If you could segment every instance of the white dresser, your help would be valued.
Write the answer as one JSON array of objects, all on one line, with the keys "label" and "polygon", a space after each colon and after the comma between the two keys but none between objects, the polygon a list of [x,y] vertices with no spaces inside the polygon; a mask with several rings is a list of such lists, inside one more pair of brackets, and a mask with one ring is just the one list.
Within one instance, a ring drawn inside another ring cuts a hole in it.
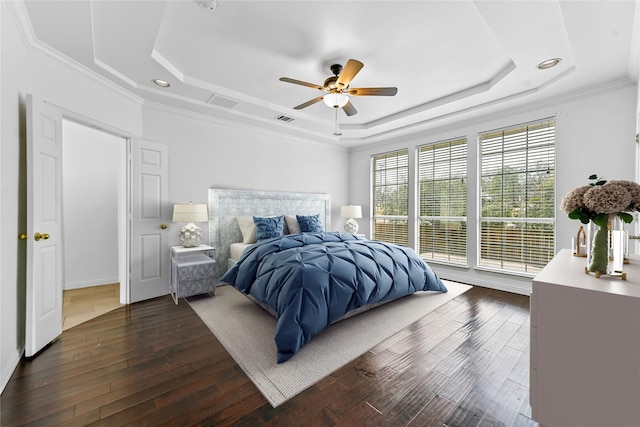
[{"label": "white dresser", "polygon": [[640,258],[634,256],[626,267],[627,281],[605,275],[598,279],[583,272],[587,259],[572,256],[568,249],[558,253],[553,259],[533,280],[531,300],[531,338],[530,399],[533,419],[546,427],[596,426],[625,427],[640,426]]}]

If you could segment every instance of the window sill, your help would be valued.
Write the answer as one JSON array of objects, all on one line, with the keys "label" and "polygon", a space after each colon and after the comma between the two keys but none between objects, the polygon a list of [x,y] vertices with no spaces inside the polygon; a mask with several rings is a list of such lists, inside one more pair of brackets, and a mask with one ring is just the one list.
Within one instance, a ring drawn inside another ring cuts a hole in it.
[{"label": "window sill", "polygon": [[445,265],[449,267],[453,267],[467,270],[471,267],[469,265],[465,263],[466,264],[457,263],[449,261],[434,259],[430,259],[422,257],[421,257],[425,262],[431,265],[434,264],[441,265]]},{"label": "window sill", "polygon": [[478,271],[495,273],[505,275],[516,276],[520,277],[533,278],[539,273],[535,272],[523,272],[487,267],[479,266],[475,266],[474,270]]}]

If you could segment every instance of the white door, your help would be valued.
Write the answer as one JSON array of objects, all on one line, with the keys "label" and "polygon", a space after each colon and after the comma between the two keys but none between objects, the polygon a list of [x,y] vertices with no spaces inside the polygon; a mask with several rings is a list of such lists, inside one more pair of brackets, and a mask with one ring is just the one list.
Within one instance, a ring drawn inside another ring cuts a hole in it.
[{"label": "white door", "polygon": [[132,140],[132,180],[131,261],[130,302],[135,302],[168,294],[169,290],[170,258],[169,254],[167,225],[170,219],[168,199],[168,147],[163,144],[140,140]]},{"label": "white door", "polygon": [[62,243],[62,147],[61,112],[27,94],[27,266],[25,355],[29,358],[62,333],[63,254]]}]

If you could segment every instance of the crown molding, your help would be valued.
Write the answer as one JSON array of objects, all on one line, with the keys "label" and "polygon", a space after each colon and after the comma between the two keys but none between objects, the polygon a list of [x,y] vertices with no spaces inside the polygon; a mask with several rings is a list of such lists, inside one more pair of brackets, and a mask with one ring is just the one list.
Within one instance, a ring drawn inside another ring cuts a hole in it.
[{"label": "crown molding", "polygon": [[[285,129],[281,131],[269,129],[252,124],[242,123],[216,116],[184,109],[152,101],[145,101],[143,106],[174,114],[181,115],[184,117],[193,118],[206,121],[217,124],[244,130],[248,130],[276,137],[281,139],[285,138],[289,140],[293,143],[299,143],[301,142],[326,148],[331,148],[341,152],[349,152],[349,147],[341,146],[333,142],[324,142],[306,137],[301,137],[292,135],[293,131]],[[273,125],[275,124],[264,120],[265,124]],[[256,120],[255,117],[249,117],[250,120]],[[322,138],[327,138],[323,134]]]},{"label": "crown molding", "polygon": [[[408,131],[395,137],[390,134],[388,139],[366,143],[367,138],[362,139],[365,143],[352,147],[351,152],[369,151],[373,148],[383,148],[390,145],[413,140],[426,135],[445,132],[449,130],[455,131],[460,128],[489,120],[503,114],[513,115],[526,113],[530,111],[551,106],[555,104],[563,103],[594,96],[620,89],[632,88],[635,84],[627,78],[622,78],[615,80],[579,89],[552,97],[538,100],[525,105],[509,106],[508,102],[524,95],[538,92],[538,89],[533,89],[465,109],[427,119],[423,121],[397,129],[397,131]],[[499,106],[501,104],[508,104],[490,112],[464,117],[465,114],[471,114],[476,111],[483,109]],[[435,123],[448,119],[454,119],[459,116],[459,120],[452,124],[448,123],[440,125]]]},{"label": "crown molding", "polygon": [[62,53],[40,41],[36,36],[24,4],[23,0],[6,2],[9,8],[10,13],[18,29],[20,35],[25,46],[43,54],[67,66],[77,72],[91,79],[112,91],[118,94],[142,105],[144,101],[143,97],[138,96],[106,78],[97,72],[78,63]]}]

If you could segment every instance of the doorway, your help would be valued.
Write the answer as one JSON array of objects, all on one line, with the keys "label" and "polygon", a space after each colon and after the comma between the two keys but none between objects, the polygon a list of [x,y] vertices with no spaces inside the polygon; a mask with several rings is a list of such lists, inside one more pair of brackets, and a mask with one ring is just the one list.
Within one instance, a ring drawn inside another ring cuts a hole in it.
[{"label": "doorway", "polygon": [[111,310],[126,302],[127,284],[126,240],[127,236],[126,196],[127,192],[127,139],[77,122],[62,119],[63,237],[64,241],[63,330]]}]

